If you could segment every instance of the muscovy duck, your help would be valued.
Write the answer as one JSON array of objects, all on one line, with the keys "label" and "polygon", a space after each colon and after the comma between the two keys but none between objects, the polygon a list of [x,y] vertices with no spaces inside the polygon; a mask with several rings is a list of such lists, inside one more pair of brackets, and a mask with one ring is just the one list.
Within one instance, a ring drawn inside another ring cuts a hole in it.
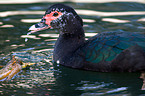
[{"label": "muscovy duck", "polygon": [[51,28],[60,30],[59,31],[59,37],[56,42],[55,45],[53,56],[54,61],[59,63],[62,65],[74,68],[87,70],[105,72],[140,72],[145,71],[145,36],[143,35],[131,32],[105,32],[99,33],[95,36],[90,38],[86,41],[85,38],[83,26],[83,22],[80,16],[76,13],[74,9],[66,5],[62,4],[55,4],[48,8],[40,23],[34,25],[29,28],[30,31],[34,32],[42,30]]}]

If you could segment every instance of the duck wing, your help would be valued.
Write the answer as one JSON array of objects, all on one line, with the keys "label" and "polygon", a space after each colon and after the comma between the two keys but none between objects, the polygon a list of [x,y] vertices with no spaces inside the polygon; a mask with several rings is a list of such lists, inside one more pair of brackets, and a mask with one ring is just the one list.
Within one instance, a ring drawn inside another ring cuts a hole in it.
[{"label": "duck wing", "polygon": [[103,32],[105,33],[101,33],[91,38],[86,42],[88,43],[85,43],[81,50],[83,51],[83,55],[84,55],[86,61],[88,62],[95,63],[106,62],[114,60],[118,54],[119,54],[124,50],[130,47],[132,47],[136,45],[140,46],[141,47],[145,50],[145,35],[143,34],[134,33],[130,32]]}]

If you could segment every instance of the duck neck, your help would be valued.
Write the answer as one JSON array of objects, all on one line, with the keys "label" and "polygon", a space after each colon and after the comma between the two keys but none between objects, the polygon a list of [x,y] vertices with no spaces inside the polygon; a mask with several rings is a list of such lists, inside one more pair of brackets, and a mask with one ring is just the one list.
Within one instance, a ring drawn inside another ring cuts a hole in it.
[{"label": "duck neck", "polygon": [[[82,44],[84,44],[85,38],[83,27],[81,25],[79,26],[73,26],[75,27],[70,26],[68,26],[72,28],[66,28],[70,30],[59,30],[61,31],[59,37],[56,42],[55,45],[54,51],[53,58],[55,62],[58,61],[60,61],[58,62],[62,64],[64,63],[68,63],[64,61],[69,61],[65,59],[70,58],[71,58],[71,57]],[[69,32],[70,31],[72,32]]]}]

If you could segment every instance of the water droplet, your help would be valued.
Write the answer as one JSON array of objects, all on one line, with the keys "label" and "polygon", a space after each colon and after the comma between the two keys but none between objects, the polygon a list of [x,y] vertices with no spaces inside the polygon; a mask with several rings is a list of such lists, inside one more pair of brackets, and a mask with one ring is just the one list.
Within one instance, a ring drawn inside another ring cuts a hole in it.
[{"label": "water droplet", "polygon": [[59,9],[62,11],[63,11],[63,8]]},{"label": "water droplet", "polygon": [[25,38],[25,42],[29,41],[28,40],[28,38]]},{"label": "water droplet", "polygon": [[[27,36],[31,34],[32,33],[38,32],[36,31],[31,31],[27,33]],[[25,42],[29,41],[28,40],[28,38],[25,38]]]},{"label": "water droplet", "polygon": [[59,64],[60,62],[61,61],[57,60],[56,63]]}]

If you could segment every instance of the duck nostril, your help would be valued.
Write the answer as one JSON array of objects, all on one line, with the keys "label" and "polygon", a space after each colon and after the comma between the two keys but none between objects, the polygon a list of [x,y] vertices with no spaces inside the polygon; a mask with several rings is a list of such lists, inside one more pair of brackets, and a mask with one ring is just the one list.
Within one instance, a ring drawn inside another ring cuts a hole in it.
[{"label": "duck nostril", "polygon": [[39,28],[40,27],[39,23],[34,25],[36,26],[34,27]]},{"label": "duck nostril", "polygon": [[43,18],[40,22],[41,23],[45,23],[46,19]]}]

